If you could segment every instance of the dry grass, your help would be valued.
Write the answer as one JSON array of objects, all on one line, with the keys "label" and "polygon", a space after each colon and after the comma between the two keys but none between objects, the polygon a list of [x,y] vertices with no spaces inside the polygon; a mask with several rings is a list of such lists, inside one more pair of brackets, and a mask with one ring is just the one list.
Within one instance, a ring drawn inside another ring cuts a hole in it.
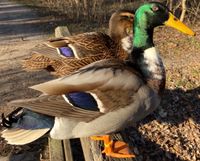
[{"label": "dry grass", "polygon": [[[50,11],[55,13],[59,15],[64,15],[67,20],[73,22],[84,22],[86,21],[92,23],[97,23],[99,24],[107,22],[107,21],[112,13],[117,9],[123,8],[124,9],[131,9],[135,10],[141,3],[152,1],[152,0],[81,0],[47,0],[14,0],[20,2],[33,7],[37,7],[45,9],[45,11]],[[185,18],[183,19],[189,21],[190,23],[195,24],[200,18],[200,1],[196,0],[189,0],[191,1],[186,1],[186,5],[187,9]],[[177,17],[180,17],[182,11],[181,0],[154,0],[166,4]]]},{"label": "dry grass", "polygon": [[118,9],[122,8],[125,9],[133,9],[137,7],[143,1],[139,0],[138,0],[131,2],[133,0],[126,0],[121,2],[120,0],[91,0],[82,0],[84,1],[76,0],[70,0],[66,1],[62,0],[27,0],[15,0],[17,1],[25,4],[31,6],[42,7],[49,11],[54,12],[55,12],[59,15],[64,15],[67,20],[73,22],[82,22],[86,21],[92,23],[105,23],[109,18],[112,13]]}]

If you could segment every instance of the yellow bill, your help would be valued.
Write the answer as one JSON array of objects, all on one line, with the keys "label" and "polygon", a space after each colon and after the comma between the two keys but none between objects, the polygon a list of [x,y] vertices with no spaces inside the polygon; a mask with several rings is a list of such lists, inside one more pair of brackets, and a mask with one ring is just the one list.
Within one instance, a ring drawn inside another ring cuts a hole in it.
[{"label": "yellow bill", "polygon": [[169,13],[169,19],[167,21],[166,20],[164,24],[167,26],[173,27],[174,28],[186,34],[193,36],[195,36],[195,32],[194,32],[188,27],[179,20],[178,21],[178,17],[177,19],[172,13]]}]

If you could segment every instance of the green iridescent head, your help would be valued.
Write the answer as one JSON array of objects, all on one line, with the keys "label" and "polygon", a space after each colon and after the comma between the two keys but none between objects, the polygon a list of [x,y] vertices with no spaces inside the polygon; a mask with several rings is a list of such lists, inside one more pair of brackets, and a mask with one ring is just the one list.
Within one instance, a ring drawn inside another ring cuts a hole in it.
[{"label": "green iridescent head", "polygon": [[135,21],[134,23],[138,25],[142,28],[149,29],[163,24],[169,17],[169,10],[164,6],[159,3],[147,3],[138,8],[135,14]]},{"label": "green iridescent head", "polygon": [[145,49],[146,48],[153,45],[153,29],[158,26],[163,25],[169,26],[174,28],[186,34],[194,36],[195,34],[194,32],[180,21],[171,13],[167,7],[160,3],[156,2],[150,2],[152,3],[147,3],[143,5],[138,8],[135,14],[134,27],[134,46],[139,47],[146,45]]}]

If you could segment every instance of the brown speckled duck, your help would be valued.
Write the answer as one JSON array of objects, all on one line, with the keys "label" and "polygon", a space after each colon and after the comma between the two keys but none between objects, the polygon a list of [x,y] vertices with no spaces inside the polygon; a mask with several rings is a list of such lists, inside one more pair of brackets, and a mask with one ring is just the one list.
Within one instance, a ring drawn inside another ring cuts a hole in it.
[{"label": "brown speckled duck", "polygon": [[[134,16],[133,12],[126,10],[121,10],[112,14],[112,15],[109,21],[109,36],[103,33],[99,32],[93,32],[85,33],[67,37],[57,38],[46,42],[34,48],[32,52],[34,54],[30,58],[26,59],[23,64],[26,70],[35,70],[46,69],[53,73],[53,74],[61,76],[73,72],[86,65],[99,60],[111,58],[115,57],[119,57],[121,59],[126,59],[132,48],[132,27]],[[118,55],[115,54],[118,53]]]},{"label": "brown speckled duck", "polygon": [[2,137],[6,139],[10,144],[25,144],[33,141],[42,136],[48,131],[53,139],[66,139],[93,136],[92,139],[97,140],[103,140],[104,144],[104,153],[108,156],[120,158],[133,157],[135,156],[129,152],[128,144],[120,141],[114,141],[110,138],[109,134],[113,133],[127,126],[130,122],[135,123],[139,121],[156,109],[159,105],[161,99],[161,95],[165,87],[165,71],[164,66],[160,57],[159,52],[154,45],[153,40],[153,31],[156,26],[164,25],[171,26],[181,31],[190,35],[194,35],[194,32],[177,19],[166,7],[159,3],[148,3],[143,5],[136,11],[134,23],[134,34],[133,41],[134,47],[131,56],[133,57],[135,64],[130,60],[129,62],[116,59],[101,60],[88,65],[69,75],[31,87],[46,94],[38,98],[20,100],[12,102],[12,106],[21,107],[6,117],[8,118],[3,117],[3,124],[7,129],[2,132]]}]

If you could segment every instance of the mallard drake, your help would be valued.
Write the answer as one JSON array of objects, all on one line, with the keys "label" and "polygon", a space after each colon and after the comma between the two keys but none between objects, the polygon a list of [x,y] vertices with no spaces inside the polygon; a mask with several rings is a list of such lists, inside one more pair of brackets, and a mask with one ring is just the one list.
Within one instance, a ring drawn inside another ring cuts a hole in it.
[{"label": "mallard drake", "polygon": [[[165,87],[165,69],[158,51],[155,47],[153,41],[153,29],[157,26],[163,25],[171,26],[189,35],[194,35],[194,32],[177,19],[166,7],[159,3],[147,3],[138,8],[135,15],[134,26],[134,36],[133,40],[134,46],[133,50],[131,54],[135,64],[133,64],[132,60],[126,61],[115,59],[101,60],[88,65],[69,75],[51,81],[36,85],[31,88],[42,92],[46,94],[38,98],[20,100],[12,102],[10,105],[21,108],[10,114],[7,118],[3,118],[3,125],[8,128],[2,132],[2,137],[6,139],[10,144],[25,144],[33,141],[45,134],[46,132],[50,132],[50,136],[55,139],[66,139],[93,136],[92,139],[104,141],[104,152],[107,156],[116,157],[133,157],[134,155],[129,152],[128,146],[125,142],[111,140],[109,134],[117,131],[123,128],[130,122],[134,123],[142,119],[156,109],[160,102],[162,93]],[[122,153],[120,150],[124,150]]]},{"label": "mallard drake", "polygon": [[[109,21],[109,35],[99,32],[93,32],[80,34],[72,36],[53,39],[42,44],[34,48],[32,52],[33,52],[32,56],[24,61],[23,64],[26,70],[37,70],[46,69],[56,75],[62,76],[63,75],[68,74],[79,69],[80,68],[95,61],[106,59],[113,57],[118,57],[121,59],[126,59],[128,56],[128,52],[130,52],[132,48],[132,44],[131,40],[132,34],[132,27],[134,16],[133,11],[124,10],[120,10],[113,13]],[[115,54],[118,53],[118,55]]]}]

